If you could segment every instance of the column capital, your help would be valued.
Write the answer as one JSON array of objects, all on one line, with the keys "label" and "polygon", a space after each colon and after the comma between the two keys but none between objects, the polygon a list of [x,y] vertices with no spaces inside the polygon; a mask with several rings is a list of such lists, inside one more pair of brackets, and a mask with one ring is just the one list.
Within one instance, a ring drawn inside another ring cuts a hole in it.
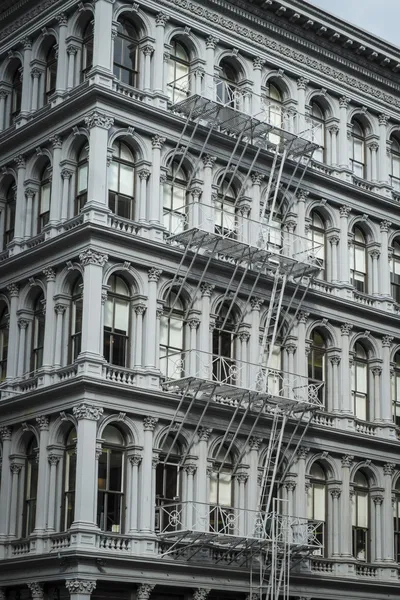
[{"label": "column capital", "polygon": [[165,26],[169,19],[169,16],[167,15],[163,12],[159,12],[156,16],[156,25],[159,26],[165,27]]},{"label": "column capital", "polygon": [[34,189],[30,187],[26,187],[24,191],[26,198],[32,198],[34,197],[36,192],[35,189]]},{"label": "column capital", "polygon": [[73,173],[71,170],[64,168],[61,172],[61,176],[63,180],[65,179],[69,179],[68,180],[72,177]]},{"label": "column capital", "polygon": [[350,216],[351,208],[349,207],[344,205],[339,208],[340,216],[340,217],[344,218],[348,218],[349,214]]},{"label": "column capital", "polygon": [[332,135],[336,135],[339,133],[339,129],[340,129],[338,125],[334,123],[334,124],[331,125],[327,127],[327,131]]},{"label": "column capital", "polygon": [[250,302],[252,310],[259,311],[260,311],[261,307],[261,306],[263,303],[263,299],[258,297],[252,297],[250,300]]},{"label": "column capital", "polygon": [[97,581],[93,580],[70,579],[65,581],[65,585],[70,594],[91,594],[96,588],[96,582]]},{"label": "column capital", "polygon": [[215,286],[209,283],[203,283],[200,288],[201,294],[204,297],[211,297],[213,291],[215,287]]},{"label": "column capital", "polygon": [[18,297],[19,295],[19,287],[17,284],[13,283],[7,286],[7,290],[11,298],[12,297]]},{"label": "column capital", "polygon": [[73,413],[76,419],[80,420],[84,419],[98,421],[103,414],[103,408],[90,404],[86,403],[82,403],[77,406],[73,407]]},{"label": "column capital", "polygon": [[332,355],[334,356],[329,356],[329,361],[330,361],[332,365],[339,365],[341,361],[341,357],[337,355]]},{"label": "column capital", "polygon": [[147,308],[145,304],[139,304],[134,307],[134,310],[137,315],[143,315]]},{"label": "column capital", "polygon": [[142,53],[146,56],[151,56],[154,52],[154,48],[152,45],[148,44],[147,44],[141,48]]},{"label": "column capital", "polygon": [[151,282],[158,282],[159,279],[162,273],[162,270],[161,270],[153,267],[148,270],[148,281]]},{"label": "column capital", "polygon": [[155,586],[154,584],[149,584],[141,583],[143,584],[139,584],[137,591],[137,600],[149,600],[150,597],[153,590]]},{"label": "column capital", "polygon": [[292,480],[287,480],[289,481],[285,481],[283,485],[284,485],[285,489],[292,492],[295,490],[296,486],[296,482]]},{"label": "column capital", "polygon": [[166,140],[166,138],[161,136],[157,134],[158,135],[153,136],[151,140],[153,149],[157,149],[161,150]]},{"label": "column capital", "polygon": [[301,459],[305,460],[310,450],[310,448],[308,447],[300,447],[299,449],[298,447],[297,454],[298,458]]},{"label": "column capital", "polygon": [[143,423],[143,427],[145,431],[154,431],[158,421],[158,418],[148,416],[144,418]]},{"label": "column capital", "polygon": [[206,48],[211,49],[215,49],[219,41],[219,38],[212,36],[210,36],[206,38]]},{"label": "column capital", "polygon": [[392,222],[385,220],[380,222],[380,231],[383,232],[388,232],[390,227],[391,227],[392,223]]},{"label": "column capital", "polygon": [[59,314],[62,315],[66,312],[67,306],[63,304],[58,303],[56,304],[55,304],[54,308],[57,315]]},{"label": "column capital", "polygon": [[258,451],[263,440],[262,438],[252,436],[249,440],[249,449],[252,451]]},{"label": "column capital", "polygon": [[308,196],[309,196],[309,192],[304,190],[298,190],[296,196],[299,202],[305,202]]},{"label": "column capital", "polygon": [[391,477],[393,474],[395,470],[396,466],[394,463],[386,463],[383,465],[383,469],[384,475],[386,475]]},{"label": "column capital", "polygon": [[139,465],[142,461],[142,456],[139,454],[134,454],[127,457],[132,466],[139,466]]},{"label": "column capital", "polygon": [[49,419],[47,416],[43,415],[40,416],[36,418],[36,420],[37,423],[40,431],[48,431],[49,429]]},{"label": "column capital", "polygon": [[330,495],[331,493],[332,498],[338,499],[340,497],[341,493],[341,489],[336,487],[329,490]]},{"label": "column capital", "polygon": [[50,267],[48,267],[43,270],[43,274],[45,275],[46,279],[47,282],[54,281],[55,281],[56,277],[56,274],[54,269]]},{"label": "column capital", "polygon": [[252,172],[251,175],[252,182],[254,186],[260,186],[264,177],[262,173],[256,172]]},{"label": "column capital", "polygon": [[255,57],[253,60],[253,70],[261,70],[265,62],[262,58],[258,57]]},{"label": "column capital", "polygon": [[12,474],[14,475],[18,475],[22,469],[22,464],[16,463],[17,462],[14,462],[10,463],[10,469]]},{"label": "column capital", "polygon": [[391,336],[384,336],[382,339],[382,346],[391,348],[390,347],[392,343],[394,338]]},{"label": "column capital", "polygon": [[342,467],[349,468],[350,468],[353,463],[354,459],[354,456],[352,455],[343,455],[341,459]]},{"label": "column capital", "polygon": [[40,583],[36,582],[28,582],[27,585],[31,593],[32,599],[37,600],[42,600],[44,596],[43,586]]},{"label": "column capital", "polygon": [[195,464],[191,463],[189,464],[185,464],[183,467],[186,473],[193,476],[196,473],[197,467]]},{"label": "column capital", "polygon": [[298,90],[305,90],[307,87],[309,83],[309,79],[308,79],[304,77],[301,77],[297,79],[297,86]]},{"label": "column capital", "polygon": [[192,330],[197,330],[200,325],[200,320],[197,318],[193,318],[188,321],[189,327]]},{"label": "column capital", "polygon": [[211,590],[208,588],[199,588],[193,592],[193,600],[207,600],[209,594]]},{"label": "column capital", "polygon": [[95,110],[85,117],[85,122],[86,126],[90,129],[97,127],[108,130],[113,126],[114,122],[114,118],[106,114],[99,111]]},{"label": "column capital", "polygon": [[387,126],[389,120],[389,116],[383,113],[379,115],[378,118],[379,125],[386,126]]},{"label": "column capital", "polygon": [[384,500],[384,496],[380,494],[373,496],[372,499],[375,505],[382,505]]},{"label": "column capital", "polygon": [[209,428],[204,427],[200,427],[197,434],[198,434],[199,441],[208,441],[213,430]]},{"label": "column capital", "polygon": [[27,329],[28,325],[29,325],[29,321],[27,319],[19,318],[17,324],[18,322],[18,327],[21,329]]},{"label": "column capital", "polygon": [[204,168],[213,168],[217,159],[217,157],[209,154],[205,154],[202,158],[201,160],[202,160]]},{"label": "column capital", "polygon": [[353,328],[353,325],[349,323],[345,323],[340,326],[341,334],[341,335],[345,336],[349,336]]},{"label": "column capital", "polygon": [[67,26],[68,24],[68,19],[66,14],[64,13],[58,13],[60,14],[56,15],[56,20],[57,20],[60,27],[63,26]]},{"label": "column capital", "polygon": [[103,267],[107,263],[108,259],[108,254],[103,254],[89,248],[79,254],[79,259],[81,263],[84,267],[91,264]]},{"label": "column capital", "polygon": [[309,316],[309,313],[305,311],[302,311],[298,313],[297,317],[298,323],[306,324],[304,323],[306,323]]},{"label": "column capital", "polygon": [[371,372],[372,372],[374,376],[378,376],[379,377],[382,373],[382,367],[378,366],[375,366],[371,367]]},{"label": "column capital", "polygon": [[0,426],[0,438],[3,442],[7,440],[11,440],[11,437],[12,433],[11,428],[6,426],[2,426],[1,428]]},{"label": "column capital", "polygon": [[53,149],[61,149],[62,147],[62,140],[60,136],[56,135],[55,135],[51,137],[50,136],[49,141],[52,145]]},{"label": "column capital", "polygon": [[138,172],[139,179],[144,180],[142,179],[148,180],[151,174],[150,170],[146,168],[145,168]]},{"label": "column capital", "polygon": [[348,109],[347,108],[351,101],[348,97],[344,96],[343,96],[339,98],[339,107]]},{"label": "column capital", "polygon": [[70,55],[76,55],[78,51],[78,47],[72,44],[69,44],[67,47],[67,54]]},{"label": "column capital", "polygon": [[58,455],[53,453],[48,455],[48,461],[51,466],[57,466],[61,458],[62,457]]},{"label": "column capital", "polygon": [[14,162],[16,165],[17,169],[24,169],[26,168],[26,164],[25,157],[21,154],[14,158]]},{"label": "column capital", "polygon": [[32,48],[32,42],[31,38],[28,37],[24,37],[21,41],[21,42],[23,46],[24,50],[31,50]]}]

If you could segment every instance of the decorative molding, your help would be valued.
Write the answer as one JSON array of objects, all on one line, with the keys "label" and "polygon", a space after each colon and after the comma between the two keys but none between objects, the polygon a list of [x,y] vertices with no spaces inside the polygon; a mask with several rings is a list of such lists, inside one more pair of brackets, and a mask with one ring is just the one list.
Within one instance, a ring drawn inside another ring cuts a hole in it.
[{"label": "decorative molding", "polygon": [[81,263],[84,267],[91,264],[103,267],[107,263],[108,259],[108,255],[98,252],[88,248],[79,254],[79,259]]},{"label": "decorative molding", "polygon": [[32,598],[35,600],[42,600],[44,596],[43,586],[39,583],[35,582],[28,582],[27,585],[31,593]]},{"label": "decorative molding", "polygon": [[38,417],[37,416],[36,421],[37,423],[40,431],[48,431],[49,429],[49,418],[44,415],[42,415]]},{"label": "decorative molding", "polygon": [[113,126],[114,122],[114,118],[104,113],[95,110],[85,117],[85,122],[86,126],[90,129],[94,127],[99,127],[108,130]]},{"label": "decorative molding", "polygon": [[154,431],[158,421],[158,418],[148,416],[144,418],[143,423],[143,427],[145,431]]},{"label": "decorative molding", "polygon": [[103,414],[103,408],[95,406],[91,404],[85,403],[81,403],[80,405],[73,407],[73,414],[77,420],[85,419],[98,421]]},{"label": "decorative molding", "polygon": [[90,580],[86,580],[73,579],[65,581],[65,585],[70,594],[91,594],[96,588],[96,581]]}]

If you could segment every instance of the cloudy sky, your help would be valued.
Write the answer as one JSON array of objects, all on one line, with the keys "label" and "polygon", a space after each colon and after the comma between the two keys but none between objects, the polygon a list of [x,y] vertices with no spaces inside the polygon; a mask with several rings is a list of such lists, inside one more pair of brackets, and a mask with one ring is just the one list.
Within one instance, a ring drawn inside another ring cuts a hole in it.
[{"label": "cloudy sky", "polygon": [[382,38],[387,40],[400,47],[400,30],[399,26],[400,16],[400,0],[307,0],[312,4],[314,4]]}]

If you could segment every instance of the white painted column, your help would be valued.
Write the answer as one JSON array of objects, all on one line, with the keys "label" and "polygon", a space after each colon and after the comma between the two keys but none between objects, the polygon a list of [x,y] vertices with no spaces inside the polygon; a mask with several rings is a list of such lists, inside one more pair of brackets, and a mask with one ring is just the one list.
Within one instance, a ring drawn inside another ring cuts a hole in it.
[{"label": "white painted column", "polygon": [[340,239],[338,235],[334,235],[329,238],[330,248],[331,248],[330,257],[330,280],[332,283],[336,283],[339,281],[338,268],[338,247]]},{"label": "white painted column", "polygon": [[372,142],[368,144],[368,149],[370,153],[370,177],[372,182],[378,182],[378,153],[379,145],[376,141],[372,141]]},{"label": "white painted column", "polygon": [[351,209],[345,205],[340,208],[340,231],[339,252],[340,262],[339,266],[340,278],[341,283],[349,284],[350,275],[349,266],[348,236],[348,219]]},{"label": "white painted column", "polygon": [[262,303],[262,299],[257,297],[252,297],[250,300],[251,309],[250,318],[250,322],[251,328],[250,332],[249,349],[249,362],[255,366],[259,364],[260,358],[260,311]]},{"label": "white painted column", "polygon": [[391,366],[390,359],[391,349],[391,345],[393,341],[393,337],[389,336],[384,336],[382,339],[382,359],[381,396],[381,418],[384,422],[392,424],[392,409],[391,378],[390,374]]},{"label": "white painted column", "polygon": [[297,193],[297,215],[296,234],[304,238],[306,233],[305,228],[306,230],[305,223],[305,202],[309,194],[310,193],[300,189]]},{"label": "white painted column", "polygon": [[82,327],[82,343],[80,356],[86,356],[98,358],[102,355],[102,350],[100,347],[100,342],[102,333],[99,327],[99,317],[102,313],[102,298],[103,268],[109,257],[89,248],[79,254],[79,259],[84,269],[83,280],[83,304]]},{"label": "white painted column", "polygon": [[307,518],[307,509],[306,486],[306,459],[309,452],[310,448],[306,447],[300,447],[297,452],[298,461],[297,462],[297,481],[296,512],[296,516],[303,518]]},{"label": "white painted column", "polygon": [[306,324],[310,313],[304,311],[300,311],[297,316],[298,325],[297,327],[298,331],[297,358],[297,366],[296,373],[301,376],[307,377],[308,373],[307,367],[306,344]]},{"label": "white painted column", "polygon": [[4,130],[6,121],[5,109],[6,103],[6,99],[8,95],[8,92],[4,90],[0,90],[0,132]]},{"label": "white painted column", "polygon": [[253,83],[252,106],[252,114],[253,116],[262,120],[261,109],[261,99],[262,91],[261,87],[262,83],[262,69],[264,62],[260,57],[255,57],[253,60]]},{"label": "white painted column", "polygon": [[62,139],[57,135],[53,136],[49,141],[51,142],[53,150],[52,178],[51,185],[51,193],[50,216],[49,220],[51,225],[55,225],[58,224],[61,218],[62,206],[62,188],[61,165],[60,165],[62,149]]},{"label": "white painted column", "polygon": [[371,368],[373,380],[373,397],[374,413],[373,411],[374,420],[379,422],[382,420],[381,415],[381,380],[382,368],[379,366],[375,366]]},{"label": "white painted column", "polygon": [[342,359],[338,356],[330,356],[329,359],[331,366],[330,372],[331,376],[328,380],[327,384],[328,390],[328,410],[331,410],[333,412],[340,412],[340,389],[339,384],[340,380],[339,369],[339,365]]},{"label": "white painted column", "polygon": [[66,87],[67,63],[66,34],[67,33],[68,19],[66,13],[61,13],[56,16],[59,25],[58,38],[58,53],[57,64],[56,87],[56,92],[61,94],[65,91]]},{"label": "white painted column", "polygon": [[379,179],[378,177],[380,183],[387,184],[389,183],[389,176],[390,168],[388,163],[386,150],[387,144],[387,128],[389,117],[385,114],[380,114],[378,120],[379,118],[379,142],[378,159],[379,165],[378,169]]},{"label": "white painted column", "polygon": [[142,461],[142,456],[136,453],[128,457],[131,467],[130,487],[129,500],[129,532],[138,532],[139,501],[139,466]]},{"label": "white painted column", "polygon": [[331,547],[332,549],[332,557],[336,557],[340,556],[340,539],[341,521],[339,504],[341,493],[341,488],[334,488],[330,490],[330,494],[332,499],[332,527],[329,533],[332,539]]},{"label": "white painted column", "polygon": [[[251,213],[250,217],[253,222],[252,224],[252,228],[254,232],[256,236],[260,229],[260,218],[261,188],[261,184],[263,179],[263,175],[258,172],[254,172],[251,174],[252,184],[252,190]],[[255,244],[255,239],[253,238],[251,243]]]},{"label": "white painted column", "polygon": [[154,511],[155,495],[153,497],[153,435],[158,419],[153,417],[145,417],[143,422],[144,436],[143,457],[141,473],[141,492],[140,496],[141,502],[141,523],[140,530],[148,534],[154,530],[154,518],[152,521],[152,515]]},{"label": "white painted column", "polygon": [[18,361],[17,377],[18,376],[20,377],[26,372],[24,371],[29,368],[26,365],[26,334],[29,323],[28,319],[18,318],[19,336]]},{"label": "white painted column", "polygon": [[342,485],[341,508],[340,513],[341,515],[340,524],[341,522],[340,537],[341,542],[340,547],[340,555],[343,557],[352,557],[352,518],[350,496],[350,470],[355,456],[346,455],[341,458],[342,468]]},{"label": "white painted column", "polygon": [[202,203],[199,209],[199,224],[204,231],[214,231],[215,223],[214,204],[212,199],[213,193],[213,170],[217,157],[207,154],[202,157],[203,167],[203,186]]},{"label": "white painted column", "polygon": [[372,268],[372,282],[370,280],[370,284],[372,283],[372,295],[377,296],[381,296],[380,292],[378,280],[379,280],[379,272],[378,274],[380,251],[375,248],[368,251],[371,260]]},{"label": "white painted column", "polygon": [[297,91],[298,89],[297,98],[298,103],[297,108],[298,113],[297,116],[298,120],[297,125],[297,133],[300,134],[305,131],[306,127],[305,116],[305,100],[306,92],[309,80],[303,77],[297,78]]},{"label": "white painted column", "polygon": [[206,63],[205,71],[206,69],[205,80],[205,91],[204,96],[209,99],[214,100],[216,95],[215,91],[216,89],[216,83],[214,82],[215,60],[215,49],[219,41],[219,39],[213,36],[206,37],[206,53],[205,57]]},{"label": "white painted column", "polygon": [[17,284],[8,284],[7,289],[10,299],[10,303],[9,314],[10,318],[9,323],[8,357],[7,364],[7,380],[9,381],[13,379],[17,374],[18,348],[18,323],[17,325],[18,318],[17,314],[19,295],[19,288]]},{"label": "white painted column", "polygon": [[54,352],[54,367],[61,367],[62,361],[63,334],[63,326],[64,316],[67,307],[60,303],[56,303],[54,308],[56,315],[56,320]]},{"label": "white painted column", "polygon": [[162,198],[160,192],[161,161],[161,150],[166,140],[166,138],[156,135],[152,137],[152,161],[151,194],[149,206],[149,220],[151,224],[160,224],[162,220],[163,209]]},{"label": "white painted column", "polygon": [[250,512],[249,514],[248,535],[254,536],[254,534],[260,502],[260,489],[258,485],[258,474],[259,450],[262,442],[262,438],[252,437],[249,441],[249,452],[248,456],[249,466],[249,477],[247,487],[247,506]]},{"label": "white painted column", "polygon": [[17,518],[19,502],[19,490],[20,486],[19,483],[20,475],[22,468],[22,464],[14,460],[10,465],[11,477],[11,486],[10,509],[10,515],[8,527],[8,533],[10,537],[15,538],[18,532],[18,520]]},{"label": "white painted column", "polygon": [[196,524],[198,519],[196,507],[194,505],[194,477],[197,470],[197,466],[194,463],[184,464],[183,469],[186,474],[187,479],[186,486],[186,492],[185,499],[187,503],[187,509],[186,513],[187,525],[189,530],[193,529],[193,525]]},{"label": "white painted column", "polygon": [[353,327],[350,323],[345,323],[340,326],[341,332],[341,345],[342,351],[341,370],[340,383],[341,381],[340,392],[341,403],[339,405],[340,412],[348,414],[352,414],[353,410],[352,411],[351,389],[349,359],[350,359],[349,352],[349,336]]},{"label": "white painted column", "polygon": [[144,56],[144,65],[143,74],[144,78],[143,85],[143,91],[147,92],[151,92],[151,57],[154,52],[154,48],[151,44],[146,44],[141,50]]},{"label": "white painted column", "polygon": [[63,182],[62,185],[62,192],[61,215],[61,221],[63,222],[67,220],[70,213],[69,209],[70,193],[70,181],[73,174],[71,170],[64,168],[61,171],[61,177]]},{"label": "white painted column", "polygon": [[112,36],[113,8],[114,0],[95,0],[94,30],[93,67],[97,69],[104,74],[109,75],[112,73]]},{"label": "white painted column", "polygon": [[208,457],[208,443],[212,430],[201,426],[198,431],[198,443],[197,447],[198,465],[196,484],[196,511],[199,515],[198,520],[199,529],[203,531],[208,531],[209,524],[208,521],[208,504],[209,500],[208,491],[208,479],[207,475]]},{"label": "white painted column", "polygon": [[47,455],[47,448],[49,436],[49,419],[43,415],[36,418],[36,421],[40,432],[39,445],[39,452],[37,494],[35,526],[34,532],[39,535],[43,534],[46,528],[47,520],[48,500],[49,490],[48,483],[49,467]]},{"label": "white painted column", "polygon": [[390,274],[390,267],[388,247],[388,238],[389,230],[392,224],[390,221],[385,220],[380,222],[380,228],[381,254],[381,258],[379,271],[380,275],[380,295],[389,298],[391,297]]},{"label": "white painted column", "polygon": [[17,171],[17,182],[16,205],[14,236],[13,242],[21,244],[24,233],[25,215],[25,194],[24,183],[26,171],[26,166],[24,157],[20,154],[15,160]]},{"label": "white painted column", "polygon": [[[26,206],[25,223],[25,239],[29,239],[33,234],[32,228],[33,210],[33,201],[35,194],[35,190],[29,187],[25,189]],[[36,228],[35,231],[36,234]]]},{"label": "white painted column", "polygon": [[383,537],[382,544],[382,558],[384,562],[394,562],[394,525],[393,518],[392,495],[392,478],[395,471],[395,463],[386,463],[383,465],[384,481],[384,488],[382,514],[382,533]]},{"label": "white painted column", "polygon": [[154,80],[153,85],[154,89],[154,93],[164,93],[164,47],[165,27],[169,18],[165,13],[161,12],[156,15],[155,45],[153,66],[154,68]]},{"label": "white painted column", "polygon": [[189,374],[195,377],[198,373],[198,359],[197,361],[198,354],[197,331],[200,325],[200,320],[197,318],[193,318],[188,321],[190,336],[190,343],[189,348],[190,352],[189,367]]},{"label": "white painted column", "polygon": [[46,278],[47,285],[46,292],[46,302],[45,325],[45,331],[43,351],[43,367],[49,367],[53,365],[54,361],[54,351],[57,341],[54,336],[56,328],[54,304],[55,282],[56,275],[54,269],[50,268],[46,268],[43,272]]},{"label": "white painted column", "polygon": [[383,548],[382,539],[382,506],[384,498],[383,495],[380,494],[373,496],[373,502],[375,509],[375,553],[374,560],[378,562],[382,562],[382,546]]},{"label": "white painted column", "polygon": [[69,44],[67,48],[68,62],[68,70],[67,85],[67,89],[70,90],[74,87],[75,83],[75,63],[78,50],[77,46],[73,45],[74,44]]},{"label": "white painted column", "polygon": [[349,168],[348,144],[347,135],[347,111],[350,99],[344,96],[339,99],[339,164],[340,168]]},{"label": "white painted column", "polygon": [[[12,474],[10,468],[11,435],[11,428],[4,426],[0,426],[0,438],[2,442],[2,468],[0,492],[0,505],[2,509],[0,512],[0,541],[7,535],[8,530],[10,505],[11,501],[11,496],[10,492],[12,483]],[[1,546],[0,548],[0,554],[1,552]]]},{"label": "white painted column", "polygon": [[23,47],[24,51],[23,64],[22,87],[21,115],[26,118],[30,112],[31,106],[31,99],[32,95],[31,90],[31,69],[30,65],[32,53],[32,42],[30,38],[26,37],[23,40]]},{"label": "white painted column", "polygon": [[157,284],[161,275],[162,271],[151,267],[148,272],[148,302],[146,318],[145,354],[145,367],[148,368],[155,369],[159,350],[155,343],[157,336],[156,328],[159,323],[157,319]]},{"label": "white painted column", "polygon": [[[151,174],[149,169],[146,168],[141,170],[138,174],[140,182],[140,195],[138,199],[138,206],[137,213],[136,217],[140,223],[148,221],[147,220],[148,201],[147,194],[147,182]],[[153,199],[150,200],[153,202]]]},{"label": "white painted column", "polygon": [[208,283],[203,283],[200,288],[201,294],[201,316],[199,330],[199,366],[202,372],[202,376],[208,379],[211,377],[211,372],[210,337],[210,315],[211,297],[215,286]]},{"label": "white painted column", "polygon": [[39,103],[39,81],[43,72],[39,68],[34,68],[31,70],[32,82],[32,88],[31,109],[31,113],[33,113],[38,109]]},{"label": "white painted column", "polygon": [[97,500],[96,442],[97,434],[97,422],[101,417],[103,413],[103,409],[88,403],[83,403],[73,408],[73,415],[78,420],[77,435],[77,450],[75,500],[75,510],[74,521],[71,528],[97,529],[96,520],[96,513],[95,509]]},{"label": "white painted column", "polygon": [[134,368],[141,368],[143,365],[143,316],[146,310],[146,305],[142,304],[138,304],[134,308],[136,314],[135,339],[135,345],[133,354],[134,360]]},{"label": "white painted column", "polygon": [[[107,153],[109,130],[113,125],[114,119],[104,113],[94,110],[90,115],[85,118],[85,123],[90,131],[89,148],[88,173],[88,200],[86,206],[93,204],[108,209],[107,167]],[[105,0],[97,0],[96,7],[100,2],[104,3]]]},{"label": "white painted column", "polygon": [[56,502],[57,480],[57,467],[62,456],[52,453],[47,456],[50,470],[49,477],[48,502],[47,528],[50,532],[55,531],[56,527],[55,518]]}]

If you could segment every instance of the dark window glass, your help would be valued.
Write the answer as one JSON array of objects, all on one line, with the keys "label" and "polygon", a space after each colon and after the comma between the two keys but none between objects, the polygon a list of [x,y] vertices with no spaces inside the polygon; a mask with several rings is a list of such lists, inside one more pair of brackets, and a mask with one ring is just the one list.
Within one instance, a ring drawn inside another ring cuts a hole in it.
[{"label": "dark window glass", "polygon": [[392,296],[397,303],[400,303],[400,244],[397,240],[393,244],[393,253],[391,261],[391,290]]},{"label": "dark window glass", "polygon": [[37,452],[35,440],[33,438],[27,449],[27,454],[25,468],[26,472],[25,481],[25,498],[23,532],[23,537],[28,537],[33,531],[35,527],[37,496],[38,470]]},{"label": "dark window glass", "polygon": [[184,308],[181,301],[173,291],[168,296],[161,319],[160,352],[160,370],[168,378],[179,378],[183,376],[184,368],[182,364],[184,356],[183,352],[184,346]]},{"label": "dark window glass", "polygon": [[172,529],[174,525],[170,518],[170,514],[177,510],[181,511],[180,484],[180,474],[179,463],[182,457],[182,450],[180,444],[176,441],[174,435],[169,435],[166,440],[162,442],[162,451],[159,456],[159,462],[156,469],[156,503],[157,507],[156,514],[156,529],[162,531]]},{"label": "dark window glass", "polygon": [[394,371],[391,378],[391,389],[393,412],[393,420],[396,425],[400,428],[400,352],[396,352],[394,359]]},{"label": "dark window glass", "polygon": [[362,472],[358,471],[355,476],[354,481],[354,486],[352,500],[352,519],[353,541],[353,557],[359,561],[369,561],[369,487],[368,480]]},{"label": "dark window glass", "polygon": [[400,561],[400,480],[398,479],[396,484],[393,508],[394,528],[394,559],[398,564]]},{"label": "dark window glass", "polygon": [[45,82],[45,93],[44,104],[48,104],[49,98],[54,92],[56,88],[57,68],[57,59],[56,44],[54,44],[48,52],[46,61]]},{"label": "dark window glass", "polygon": [[326,369],[326,346],[324,338],[319,331],[315,329],[311,335],[311,345],[308,357],[308,372],[309,384],[313,383],[317,384],[324,383],[319,389],[318,394],[319,401],[323,404],[325,400]]},{"label": "dark window glass", "polygon": [[125,18],[120,18],[119,21],[120,24],[118,34],[114,41],[114,63],[113,67],[114,73],[118,80],[128,85],[137,87],[138,83],[138,46],[139,38],[136,29],[131,21]]},{"label": "dark window glass", "polygon": [[76,476],[76,442],[77,434],[74,427],[70,432],[68,436],[65,453],[64,462],[64,490],[63,505],[62,528],[64,530],[68,530],[74,520],[75,502]]},{"label": "dark window glass", "polygon": [[315,254],[318,259],[319,264],[321,268],[318,277],[322,279],[326,279],[326,256],[325,247],[326,243],[325,234],[325,222],[315,210],[311,214],[311,223],[308,234],[308,238],[312,241]]},{"label": "dark window glass", "polygon": [[134,196],[135,180],[134,156],[128,146],[122,142],[116,142],[113,147],[113,159],[110,167],[109,178],[109,208],[115,214],[121,217],[132,220],[135,212],[135,200]]},{"label": "dark window glass", "polygon": [[163,186],[163,204],[164,224],[168,231],[174,234],[180,233],[184,228],[186,210],[187,178],[183,169],[179,167],[179,162],[174,161],[168,174],[167,180]]},{"label": "dark window glass", "polygon": [[170,56],[168,60],[167,87],[170,100],[174,103],[176,103],[186,98],[189,93],[189,81],[190,61],[188,52],[180,42],[175,39],[172,42],[172,47],[170,52]]},{"label": "dark window glass", "polygon": [[103,434],[104,441],[98,464],[98,492],[97,515],[97,523],[101,530],[117,533],[122,533],[122,513],[123,491],[124,469],[124,441],[118,429],[113,426],[107,426]]},{"label": "dark window glass", "polygon": [[44,169],[42,174],[40,186],[39,196],[38,219],[38,233],[40,233],[44,227],[48,224],[50,215],[51,193],[51,180],[50,176],[51,172],[51,168],[49,166]]},{"label": "dark window glass", "polygon": [[350,281],[357,291],[367,293],[368,290],[367,285],[367,255],[366,240],[364,234],[358,227],[354,227],[353,234],[354,232],[354,242],[350,252]]},{"label": "dark window glass", "polygon": [[130,298],[128,286],[122,278],[114,275],[110,279],[108,284],[110,287],[104,307],[104,357],[110,364],[127,367],[129,332],[129,314]]},{"label": "dark window glass", "polygon": [[354,174],[361,178],[366,178],[365,149],[365,132],[361,123],[354,119],[352,125],[352,131],[350,141],[350,167]]},{"label": "dark window glass", "polygon": [[225,179],[219,189],[215,204],[215,232],[225,237],[234,238],[236,237],[236,231],[237,227],[235,206],[236,202],[236,194],[234,189],[229,180]]},{"label": "dark window glass", "polygon": [[325,116],[324,112],[320,106],[314,101],[311,106],[311,115],[312,137],[312,141],[316,144],[318,144],[318,148],[314,150],[313,157],[316,160],[323,162],[325,161]]},{"label": "dark window glass", "polygon": [[20,62],[19,65],[15,71],[12,81],[11,104],[11,125],[19,114],[21,110],[22,98],[22,77],[21,70],[22,66]]},{"label": "dark window glass", "polygon": [[87,74],[93,66],[93,50],[94,30],[94,26],[92,21],[87,24],[83,36],[82,59],[81,81],[87,78]]},{"label": "dark window glass", "polygon": [[215,458],[210,480],[210,531],[230,534],[234,534],[234,526],[231,518],[234,513],[233,509],[234,503],[234,487],[232,478],[234,463],[233,457],[226,447],[222,447]]},{"label": "dark window glass", "polygon": [[71,317],[70,315],[71,322],[70,353],[70,359],[72,362],[76,360],[81,350],[82,325],[83,303],[82,291],[83,287],[82,277],[79,277],[74,286],[72,294],[71,305]]},{"label": "dark window glass", "polygon": [[307,492],[307,515],[309,520],[317,524],[317,527],[315,533],[318,543],[321,544],[321,549],[315,550],[313,554],[322,555],[326,549],[327,503],[326,476],[325,472],[321,465],[317,463],[314,463],[310,472],[310,486]]},{"label": "dark window glass", "polygon": [[15,219],[16,205],[16,189],[13,183],[9,188],[7,193],[6,202],[5,226],[4,233],[4,239],[3,246],[5,250],[6,246],[13,240],[14,236]]},{"label": "dark window glass", "polygon": [[213,376],[216,381],[234,385],[236,384],[235,367],[236,363],[235,358],[235,339],[234,330],[235,326],[232,312],[228,303],[222,306],[219,310],[212,339],[213,347]]},{"label": "dark window glass", "polygon": [[78,158],[78,162],[76,184],[75,212],[75,215],[79,214],[87,201],[88,173],[88,149],[86,143],[80,153]]},{"label": "dark window glass", "polygon": [[238,80],[238,74],[235,68],[226,60],[222,60],[220,64],[220,78],[218,79],[216,93],[218,102],[226,106],[229,106],[233,108],[239,109],[240,107],[239,95],[236,93]]},{"label": "dark window glass", "polygon": [[369,417],[368,386],[368,353],[361,343],[355,343],[355,354],[351,371],[353,410],[355,416],[366,421]]},{"label": "dark window glass", "polygon": [[9,328],[7,310],[8,309],[4,308],[0,318],[0,382],[3,382],[5,380],[7,373],[8,343],[9,339]]},{"label": "dark window glass", "polygon": [[32,342],[31,365],[31,371],[35,372],[43,365],[43,349],[44,345],[45,323],[44,301],[44,297],[43,293],[40,293],[36,300],[34,307],[34,312],[32,328]]}]

